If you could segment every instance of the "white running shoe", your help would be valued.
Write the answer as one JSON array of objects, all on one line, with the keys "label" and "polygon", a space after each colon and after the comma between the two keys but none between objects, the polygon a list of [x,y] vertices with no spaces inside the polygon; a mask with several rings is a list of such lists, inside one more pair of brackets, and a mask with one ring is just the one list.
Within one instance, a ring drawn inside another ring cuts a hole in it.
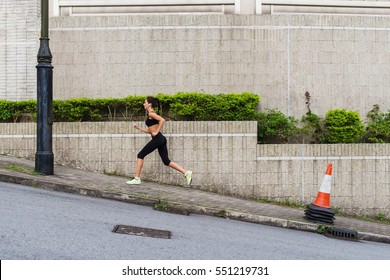
[{"label": "white running shoe", "polygon": [[192,181],[192,171],[186,171],[185,176],[185,177],[187,181],[187,185],[190,185]]},{"label": "white running shoe", "polygon": [[126,184],[132,185],[136,185],[141,184],[141,179],[136,177],[134,178],[133,179],[126,182]]}]

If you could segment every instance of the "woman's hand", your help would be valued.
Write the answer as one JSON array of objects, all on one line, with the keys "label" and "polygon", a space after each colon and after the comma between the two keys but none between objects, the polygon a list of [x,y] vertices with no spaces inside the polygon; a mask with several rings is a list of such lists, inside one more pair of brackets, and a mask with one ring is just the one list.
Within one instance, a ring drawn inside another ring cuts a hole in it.
[{"label": "woman's hand", "polygon": [[137,129],[142,132],[145,133],[150,133],[149,129],[146,129],[139,126],[138,124],[134,123],[133,122],[133,126],[136,130]]}]

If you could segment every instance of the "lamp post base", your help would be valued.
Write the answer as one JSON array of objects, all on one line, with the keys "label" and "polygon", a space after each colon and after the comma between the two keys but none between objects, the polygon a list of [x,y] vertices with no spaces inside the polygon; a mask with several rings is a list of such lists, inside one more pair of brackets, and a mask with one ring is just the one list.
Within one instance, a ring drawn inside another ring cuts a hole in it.
[{"label": "lamp post base", "polygon": [[53,175],[54,173],[54,157],[53,153],[49,152],[37,152],[35,155],[35,171],[44,175]]}]

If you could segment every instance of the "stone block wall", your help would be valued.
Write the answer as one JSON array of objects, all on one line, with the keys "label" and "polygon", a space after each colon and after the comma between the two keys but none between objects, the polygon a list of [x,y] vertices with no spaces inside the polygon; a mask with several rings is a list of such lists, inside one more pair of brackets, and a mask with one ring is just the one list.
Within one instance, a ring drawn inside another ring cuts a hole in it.
[{"label": "stone block wall", "polygon": [[230,15],[146,15],[87,17],[62,17],[52,18],[50,31],[54,70],[54,97],[60,99],[83,97],[121,97],[129,95],[148,95],[160,92],[171,93],[182,91],[197,91],[211,93],[220,93],[249,91],[261,95],[261,108],[276,108],[287,114],[301,118],[307,111],[305,92],[311,93],[310,110],[319,115],[323,115],[330,109],[345,109],[359,111],[363,119],[376,103],[386,112],[390,107],[389,89],[390,39],[390,18],[386,16],[372,16],[312,14]]},{"label": "stone block wall", "polygon": [[323,144],[319,145],[297,144],[289,144],[287,145],[257,145],[257,175],[262,187],[258,189],[256,196],[264,197],[280,201],[304,201],[309,204],[314,201],[329,163],[333,165],[333,170],[331,190],[331,203],[332,207],[340,208],[345,212],[356,215],[375,215],[379,213],[384,213],[389,217],[390,201],[390,144]]},{"label": "stone block wall", "polygon": [[[328,164],[333,164],[331,192],[331,206],[355,215],[374,215],[382,214],[390,218],[390,144],[349,144],[315,145],[305,144],[257,145],[257,122],[179,122],[167,121],[163,132],[168,140],[168,148],[171,160],[194,172],[193,188],[252,199],[268,199],[281,202],[312,203],[318,192]],[[53,150],[56,163],[92,171],[125,176],[134,176],[137,152],[150,140],[149,136],[134,130],[130,122],[98,122],[94,123],[53,123]],[[36,150],[36,124],[27,123],[7,124],[0,124],[0,154],[9,154],[34,159]],[[146,157],[142,177],[145,180],[177,185],[185,185],[185,180],[181,174],[163,165],[156,151]]]},{"label": "stone block wall", "polygon": [[0,3],[0,99],[13,100],[36,99],[36,74],[37,56],[39,45],[40,23],[40,1],[34,0],[20,0],[16,1],[12,0],[2,0]]},{"label": "stone block wall", "polygon": [[[170,159],[189,170],[193,170],[197,174],[193,184],[200,188],[214,191],[219,190],[225,193],[243,196],[248,196],[252,195],[255,184],[254,178],[257,136],[256,131],[256,122],[166,122],[163,133],[167,137]],[[92,123],[53,123],[53,151],[55,155],[55,162],[83,169],[127,176],[134,176],[137,154],[150,139],[150,136],[135,130],[130,122],[96,122]],[[35,129],[35,124],[18,123],[20,124],[0,124],[1,152],[34,159],[36,150]],[[158,182],[181,185],[185,184],[185,180],[181,174],[163,165],[157,151],[146,157],[143,172],[143,178]],[[222,190],[219,186],[225,186]]]},{"label": "stone block wall", "polygon": [[[53,56],[53,93],[55,99],[63,99],[85,97],[123,97],[129,95],[153,95],[159,92],[170,93],[181,91],[197,91],[211,93],[221,93],[249,91],[261,95],[261,108],[276,108],[287,114],[301,118],[307,111],[305,92],[311,93],[310,107],[313,113],[324,115],[329,109],[342,108],[359,111],[364,118],[376,103],[386,112],[390,107],[389,89],[390,39],[390,18],[385,15],[299,14],[286,13],[254,15],[234,14],[142,14],[124,15],[51,17],[49,24],[50,46]],[[3,0],[0,4],[0,99],[15,100],[36,99],[36,60],[40,34],[40,2],[35,0]]]}]

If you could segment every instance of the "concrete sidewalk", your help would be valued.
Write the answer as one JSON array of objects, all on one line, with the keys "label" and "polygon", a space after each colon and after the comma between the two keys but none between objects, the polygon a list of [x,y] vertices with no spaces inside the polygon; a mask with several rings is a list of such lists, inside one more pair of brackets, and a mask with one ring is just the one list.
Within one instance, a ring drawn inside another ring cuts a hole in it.
[{"label": "concrete sidewalk", "polygon": [[[55,174],[50,176],[34,175],[29,174],[16,166],[32,171],[34,167],[34,161],[4,155],[0,155],[0,181],[22,184],[46,189],[91,196],[150,206],[158,210],[187,215],[192,213],[216,216],[231,219],[312,232],[318,232],[319,224],[310,222],[304,218],[304,209],[300,209],[264,203],[206,192],[189,188],[145,182],[140,185],[130,186],[125,184],[128,178],[113,176],[56,165],[54,170]],[[362,240],[390,243],[390,224],[372,222],[354,218],[336,215],[335,225],[326,225],[332,228],[353,230],[358,232],[357,239]],[[196,172],[193,176],[196,181]]]}]

